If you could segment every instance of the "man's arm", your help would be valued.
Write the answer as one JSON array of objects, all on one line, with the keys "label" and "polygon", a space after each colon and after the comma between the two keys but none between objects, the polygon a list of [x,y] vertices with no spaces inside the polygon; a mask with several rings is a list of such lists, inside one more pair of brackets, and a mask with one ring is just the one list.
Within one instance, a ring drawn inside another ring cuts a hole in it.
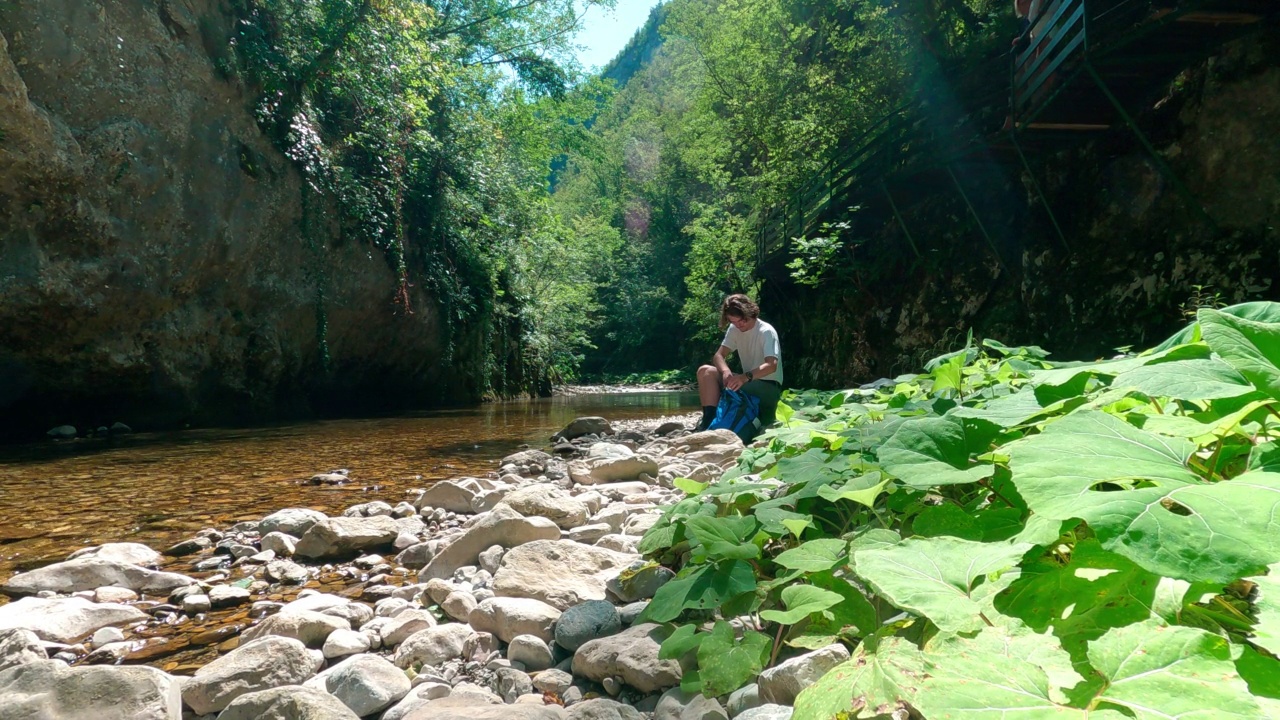
[{"label": "man's arm", "polygon": [[765,358],[763,362],[755,368],[749,369],[753,379],[763,378],[776,372],[778,363],[778,358],[771,356]]}]

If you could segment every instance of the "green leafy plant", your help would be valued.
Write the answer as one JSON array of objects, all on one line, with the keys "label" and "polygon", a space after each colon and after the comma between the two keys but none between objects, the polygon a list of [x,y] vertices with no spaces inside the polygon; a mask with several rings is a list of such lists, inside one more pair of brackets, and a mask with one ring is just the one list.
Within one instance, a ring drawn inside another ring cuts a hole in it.
[{"label": "green leafy plant", "polygon": [[853,657],[799,694],[796,719],[867,718],[899,711],[940,718],[1071,717],[1075,718],[1272,717],[1280,710],[1280,571],[1280,355],[1280,303],[1250,303],[1222,309],[1201,308],[1193,325],[1153,350],[1100,362],[1053,363],[1042,349],[973,341],[878,389],[787,393],[775,426],[715,483],[679,483],[692,496],[669,508],[639,544],[642,552],[679,570],[645,610],[644,619],[673,625],[661,652],[693,664],[685,688],[721,696],[788,654],[842,642]]}]

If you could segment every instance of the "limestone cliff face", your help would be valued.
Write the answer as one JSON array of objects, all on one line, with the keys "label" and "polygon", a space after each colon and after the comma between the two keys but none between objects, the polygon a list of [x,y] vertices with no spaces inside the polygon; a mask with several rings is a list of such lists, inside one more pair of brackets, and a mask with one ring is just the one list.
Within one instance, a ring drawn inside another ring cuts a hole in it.
[{"label": "limestone cliff face", "polygon": [[920,202],[903,214],[925,257],[917,261],[895,223],[882,227],[842,266],[843,275],[816,288],[793,286],[780,263],[770,268],[763,305],[782,333],[789,380],[800,386],[837,387],[903,372],[918,372],[925,360],[964,345],[967,330],[1014,344],[1039,344],[1062,360],[1105,357],[1121,345],[1148,348],[1183,326],[1194,305],[1280,299],[1280,42],[1280,29],[1273,29],[1232,45],[1205,64],[1186,72],[1166,98],[1138,119],[1154,144],[1214,220],[1207,224],[1123,127],[1092,143],[1062,143],[1060,151],[1036,158],[1035,169],[1070,245],[1062,246],[1021,167],[990,166],[964,178],[1002,257],[999,261],[954,191]]},{"label": "limestone cliff face", "polygon": [[[301,177],[256,129],[246,92],[218,70],[229,61],[230,11],[216,0],[16,0],[0,4],[0,434],[65,422],[94,425],[118,419],[140,425],[258,419],[352,401],[418,403],[466,397],[476,392],[465,371],[456,376],[439,362],[441,331],[430,298],[418,294],[413,315],[397,314],[392,302],[395,280],[380,252],[351,241],[339,242],[320,207],[304,213]],[[323,363],[319,335],[326,335],[331,364]]]}]

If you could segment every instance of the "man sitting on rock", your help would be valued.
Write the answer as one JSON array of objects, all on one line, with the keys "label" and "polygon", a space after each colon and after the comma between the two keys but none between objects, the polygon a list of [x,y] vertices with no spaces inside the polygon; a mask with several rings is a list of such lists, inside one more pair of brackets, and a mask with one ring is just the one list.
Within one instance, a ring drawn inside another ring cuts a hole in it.
[{"label": "man sitting on rock", "polygon": [[[694,431],[705,430],[714,419],[722,388],[741,391],[760,399],[760,421],[763,426],[774,422],[777,404],[782,390],[783,373],[778,333],[770,324],[759,319],[759,308],[746,294],[734,294],[725,298],[722,304],[720,326],[727,329],[721,345],[712,358],[712,364],[700,366],[697,373],[700,400],[704,414]],[[735,350],[738,354],[743,370],[742,374],[733,374],[726,359]]]}]

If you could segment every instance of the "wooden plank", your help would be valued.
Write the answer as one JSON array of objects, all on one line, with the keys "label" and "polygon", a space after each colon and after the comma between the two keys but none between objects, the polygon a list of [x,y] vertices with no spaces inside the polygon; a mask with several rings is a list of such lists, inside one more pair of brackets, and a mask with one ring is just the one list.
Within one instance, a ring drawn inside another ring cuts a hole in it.
[{"label": "wooden plank", "polygon": [[1195,11],[1176,17],[1176,22],[1184,23],[1244,25],[1259,22],[1263,16],[1249,13],[1231,12]]}]

